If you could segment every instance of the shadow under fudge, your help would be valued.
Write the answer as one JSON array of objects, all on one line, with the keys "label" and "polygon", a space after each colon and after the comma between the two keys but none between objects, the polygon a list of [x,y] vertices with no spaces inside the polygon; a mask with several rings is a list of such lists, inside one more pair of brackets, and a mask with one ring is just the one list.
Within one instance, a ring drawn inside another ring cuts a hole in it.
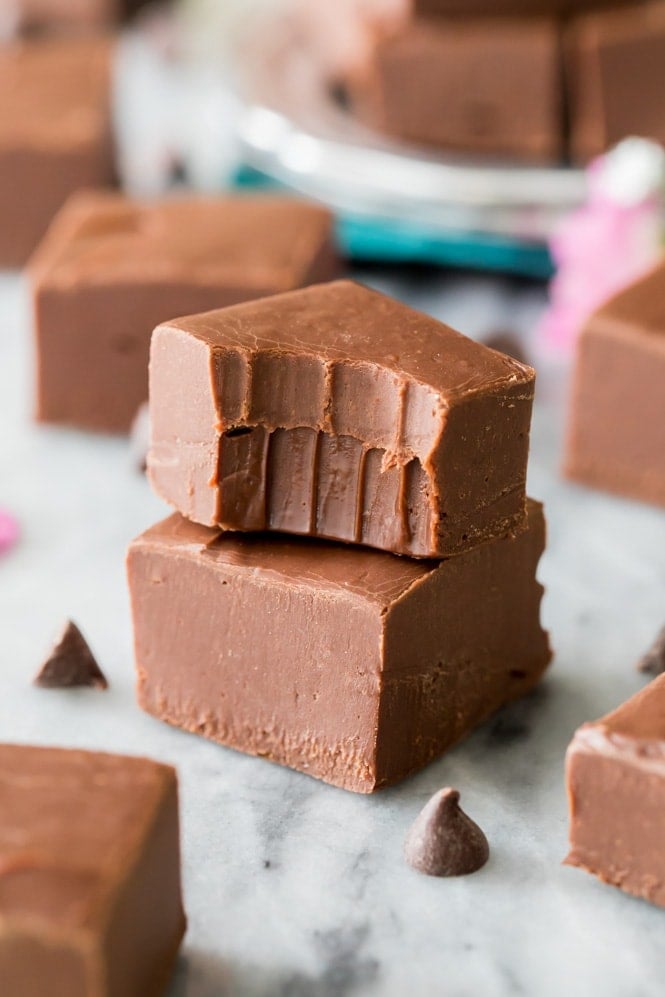
[{"label": "shadow under fudge", "polygon": [[151,446],[147,463],[153,489],[187,518],[202,524],[243,531],[272,530],[325,537],[419,557],[446,557],[524,528],[526,470],[535,375],[530,367],[478,344],[429,317],[352,282],[342,281],[163,324],[153,334],[150,367]]},{"label": "shadow under fudge", "polygon": [[508,701],[521,696],[537,683],[552,657],[539,617],[542,590],[535,573],[546,540],[542,506],[529,500],[527,530],[440,562],[400,558],[388,553],[313,540],[264,535],[236,535],[196,525],[175,514],[134,541],[128,555],[140,706],[161,720],[227,745],[289,766],[346,789],[366,794],[398,781],[427,764]]}]

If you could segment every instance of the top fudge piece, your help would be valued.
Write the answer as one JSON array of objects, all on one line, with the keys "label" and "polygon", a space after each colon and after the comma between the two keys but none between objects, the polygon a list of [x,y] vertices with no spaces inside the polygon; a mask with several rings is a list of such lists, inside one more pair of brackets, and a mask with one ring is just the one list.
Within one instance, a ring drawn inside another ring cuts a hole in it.
[{"label": "top fudge piece", "polygon": [[161,325],[153,335],[150,366],[151,446],[148,463],[154,489],[191,521],[236,530],[276,530],[353,542],[416,557],[446,557],[525,527],[525,480],[535,374],[531,368],[468,339],[440,322],[352,282],[341,281]]},{"label": "top fudge piece", "polygon": [[665,506],[665,262],[611,300],[591,317],[578,342],[575,380],[573,388],[565,470],[571,478],[615,493]]},{"label": "top fudge piece", "polygon": [[141,403],[147,400],[149,341],[154,326],[168,319],[285,291],[337,275],[339,264],[334,250],[333,223],[330,213],[316,206],[279,196],[190,197],[143,203],[112,192],[83,192],[73,197],[58,216],[31,263],[38,368],[37,415],[40,420],[111,432],[127,432]]},{"label": "top fudge piece", "polygon": [[166,987],[185,927],[180,884],[177,784],[174,769],[145,759],[78,751],[0,744],[0,990],[8,997],[157,997]]},{"label": "top fudge piece", "polygon": [[23,265],[42,237],[50,221],[72,192],[82,187],[110,184],[114,176],[110,116],[110,79],[111,45],[104,39],[76,39],[0,45],[0,267],[14,267]]},{"label": "top fudge piece", "polygon": [[583,725],[576,733],[567,752],[567,779],[571,821],[570,830],[571,850],[566,862],[584,869],[630,893],[665,907],[665,852],[663,848],[663,829],[665,822],[665,676],[661,676],[613,712],[598,722]]}]

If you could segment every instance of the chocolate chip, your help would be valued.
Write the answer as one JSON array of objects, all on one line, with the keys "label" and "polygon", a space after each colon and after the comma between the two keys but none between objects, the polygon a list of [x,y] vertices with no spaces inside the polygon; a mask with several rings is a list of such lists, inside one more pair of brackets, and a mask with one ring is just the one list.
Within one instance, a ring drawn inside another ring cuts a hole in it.
[{"label": "chocolate chip", "polygon": [[427,875],[443,877],[466,875],[479,870],[489,859],[489,844],[483,832],[459,807],[459,791],[446,787],[434,795],[421,812],[409,831],[405,843],[404,854],[406,862],[414,869]]},{"label": "chocolate chip", "polygon": [[640,660],[637,665],[637,669],[644,673],[655,676],[665,673],[665,626],[663,626],[651,647]]},{"label": "chocolate chip", "polygon": [[483,344],[490,348],[505,354],[522,363],[529,363],[525,349],[518,336],[511,332],[502,330],[491,333],[485,340]]},{"label": "chocolate chip", "polygon": [[34,684],[46,688],[65,688],[81,686],[90,686],[100,689],[107,689],[108,683],[88,645],[77,626],[69,620],[34,680]]}]

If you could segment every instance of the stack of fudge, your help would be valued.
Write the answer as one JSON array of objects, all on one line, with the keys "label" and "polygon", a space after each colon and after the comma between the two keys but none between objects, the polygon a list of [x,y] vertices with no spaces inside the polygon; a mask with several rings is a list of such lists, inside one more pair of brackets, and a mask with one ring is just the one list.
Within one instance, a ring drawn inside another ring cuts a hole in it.
[{"label": "stack of fudge", "polygon": [[524,493],[535,374],[531,368],[468,339],[433,319],[350,281],[337,281],[164,323],[152,335],[150,369],[151,448],[148,463],[152,487],[178,511],[134,541],[128,554],[140,706],[160,719],[240,750],[271,759],[350,790],[367,793],[402,779],[442,753],[500,706],[535,686],[550,661],[550,649],[539,619],[542,591],[535,574],[545,542],[544,510]]},{"label": "stack of fudge", "polygon": [[306,43],[330,80],[345,87],[354,111],[369,124],[391,135],[417,143],[487,155],[502,155],[535,162],[557,161],[565,158],[584,163],[626,136],[636,134],[664,142],[665,124],[660,109],[665,99],[665,2],[661,0],[341,0],[333,6],[324,0],[301,0],[301,19]]}]

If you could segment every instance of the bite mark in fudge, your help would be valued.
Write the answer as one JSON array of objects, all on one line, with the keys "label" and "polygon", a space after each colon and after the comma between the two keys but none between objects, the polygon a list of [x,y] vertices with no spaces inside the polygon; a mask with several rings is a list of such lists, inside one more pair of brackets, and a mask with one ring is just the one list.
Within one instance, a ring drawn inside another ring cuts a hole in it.
[{"label": "bite mark in fudge", "polygon": [[128,432],[139,406],[147,399],[149,343],[153,327],[166,319],[273,294],[337,276],[339,264],[335,251],[331,213],[310,204],[277,196],[189,197],[142,203],[114,193],[86,192],[74,197],[57,217],[30,265],[37,347],[37,417],[41,420],[108,432]]},{"label": "bite mark in fudge", "polygon": [[175,770],[145,759],[59,749],[0,744],[0,977],[3,993],[36,997],[157,997],[165,991],[185,928],[180,886],[177,784]]},{"label": "bite mark in fudge", "polygon": [[560,28],[555,19],[450,19],[430,22],[419,19],[394,35],[378,40],[365,73],[350,82],[351,101],[356,111],[367,123],[397,137],[418,143],[474,153],[505,155],[535,161],[559,160],[563,152],[563,115]]},{"label": "bite mark in fudge", "polygon": [[529,429],[535,378],[533,369],[472,341],[439,322],[361,286],[343,280],[278,297],[168,323],[155,330],[151,351],[151,445],[148,468],[154,489],[184,515],[201,524],[240,530],[272,530],[321,536],[421,557],[444,557],[523,528]]},{"label": "bite mark in fudge", "polygon": [[627,10],[602,11],[573,20],[565,39],[567,89],[569,94],[571,127],[571,151],[574,159],[584,162],[602,153],[628,135],[637,135],[665,143],[665,118],[661,112],[665,99],[665,3],[657,2],[631,5]]},{"label": "bite mark in fudge", "polygon": [[569,477],[588,485],[659,505],[665,504],[665,264],[661,264],[649,274],[615,297],[592,316],[578,341],[564,470]]},{"label": "bite mark in fudge", "polygon": [[53,217],[73,191],[80,188],[110,184],[114,177],[110,114],[110,71],[112,44],[104,39],[78,39],[0,45],[0,243],[0,267],[21,267],[40,241]]},{"label": "bite mark in fudge", "polygon": [[602,720],[584,725],[576,733],[567,752],[567,782],[570,812],[570,852],[565,863],[585,869],[604,881],[665,908],[665,851],[663,847],[663,825],[665,821],[665,676],[660,676],[644,689]]},{"label": "bite mark in fudge", "polygon": [[528,530],[442,562],[411,560],[376,551],[305,539],[224,533],[194,524],[175,514],[133,542],[128,557],[140,706],[159,719],[242,751],[286,765],[346,789],[366,793],[396,782],[430,762],[506,702],[523,694],[538,682],[550,659],[548,640],[538,621],[542,589],[535,577],[546,539],[542,506],[529,501]]}]

